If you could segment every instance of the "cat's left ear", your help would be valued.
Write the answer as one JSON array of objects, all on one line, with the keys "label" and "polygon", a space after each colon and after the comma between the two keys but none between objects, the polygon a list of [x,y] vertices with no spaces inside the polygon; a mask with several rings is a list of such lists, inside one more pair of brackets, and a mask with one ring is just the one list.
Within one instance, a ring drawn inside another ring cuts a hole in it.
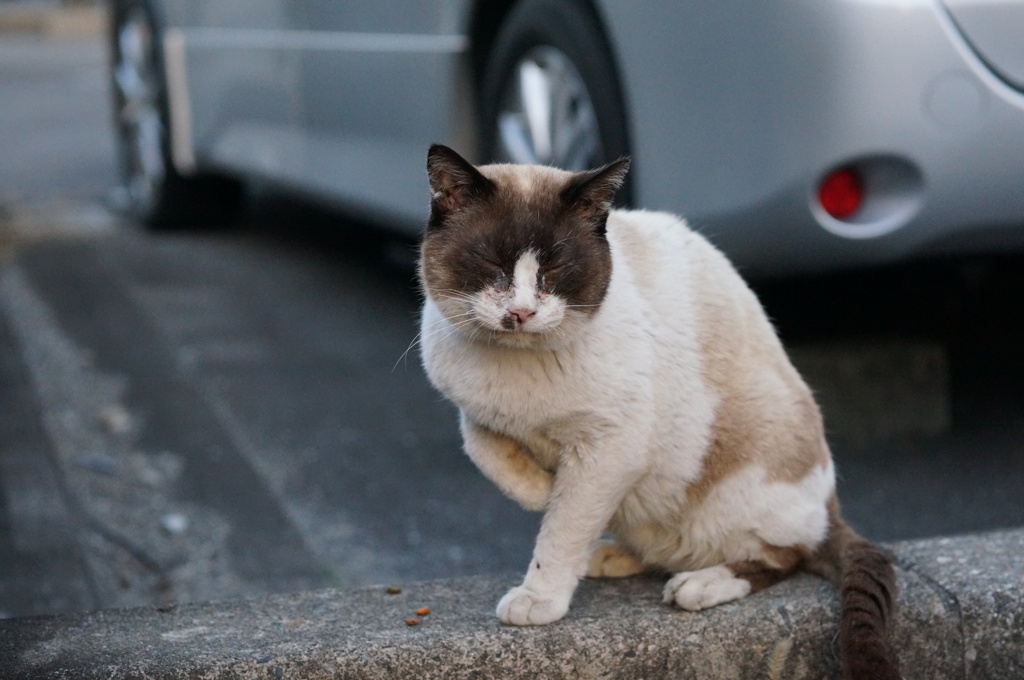
[{"label": "cat's left ear", "polygon": [[605,220],[612,206],[612,202],[616,193],[622,185],[628,172],[631,161],[629,157],[624,157],[596,169],[577,173],[561,192],[561,199],[582,217],[599,221],[599,231],[603,232]]},{"label": "cat's left ear", "polygon": [[432,193],[430,227],[440,226],[444,217],[464,207],[474,200],[486,197],[494,190],[494,183],[479,172],[474,166],[453,150],[443,145],[435,144],[430,147],[428,154],[427,165],[430,187]]}]

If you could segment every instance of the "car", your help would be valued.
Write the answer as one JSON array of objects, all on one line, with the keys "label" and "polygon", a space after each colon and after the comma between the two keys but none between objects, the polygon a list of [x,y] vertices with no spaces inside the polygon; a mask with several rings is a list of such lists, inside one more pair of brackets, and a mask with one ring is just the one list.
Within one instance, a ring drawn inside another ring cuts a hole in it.
[{"label": "car", "polygon": [[751,276],[781,276],[879,264],[936,254],[1020,248],[1024,233],[1024,0],[772,0],[754,3],[737,0],[377,0],[371,3],[306,0],[112,0],[111,43],[114,114],[129,212],[152,226],[175,226],[221,214],[242,199],[244,183],[254,180],[285,188],[414,235],[423,228],[429,199],[424,168],[429,143],[445,143],[477,162],[530,162],[581,170],[631,155],[634,164],[620,204],[681,213]]}]

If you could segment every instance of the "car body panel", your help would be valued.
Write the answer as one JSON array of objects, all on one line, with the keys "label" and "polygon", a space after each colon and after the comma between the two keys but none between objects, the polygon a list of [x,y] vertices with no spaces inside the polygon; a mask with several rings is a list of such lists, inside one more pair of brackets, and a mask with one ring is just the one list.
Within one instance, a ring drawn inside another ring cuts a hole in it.
[{"label": "car body panel", "polygon": [[[752,275],[778,275],[888,261],[937,249],[1024,245],[1024,97],[982,59],[942,4],[934,0],[781,0],[763,3],[595,0],[595,9],[605,29],[624,93],[632,151],[635,204],[683,214]],[[168,32],[182,43],[191,147],[197,167],[225,169],[282,183],[413,232],[421,228],[426,210],[425,150],[431,142],[444,142],[473,157],[477,139],[470,32],[475,4],[469,0],[432,0],[343,3],[308,0],[164,0]],[[859,221],[841,222],[828,217],[816,204],[815,189],[827,171],[854,162],[898,181]]]},{"label": "car body panel", "polygon": [[[953,232],[1002,224],[1018,227],[1009,236],[1024,242],[1024,193],[1014,190],[1024,175],[1024,99],[997,80],[963,43],[940,6],[932,2],[795,1],[758,4],[634,2],[628,6],[608,0],[601,5],[621,65],[637,165],[636,192],[643,207],[680,211],[752,273],[783,273],[894,259],[925,248]],[[876,156],[902,157],[921,170],[926,191],[918,210],[884,233],[866,239],[829,231],[830,221],[810,208],[813,190],[824,171],[852,160]],[[706,64],[708,54],[715,54],[715,65]]]},{"label": "car body panel", "polygon": [[1024,3],[1007,0],[944,0],[944,4],[952,16],[956,25],[979,56],[992,70],[1017,90],[1024,91]]},{"label": "car body panel", "polygon": [[452,104],[465,98],[461,75],[468,43],[465,35],[452,32],[454,4],[450,2],[391,3],[390,11],[366,12],[364,4],[269,0],[222,0],[217,3],[169,0],[165,3],[168,26],[184,42],[192,138],[196,163],[270,179],[393,220],[422,214],[427,198],[423,175],[425,140],[457,138],[465,112]]}]

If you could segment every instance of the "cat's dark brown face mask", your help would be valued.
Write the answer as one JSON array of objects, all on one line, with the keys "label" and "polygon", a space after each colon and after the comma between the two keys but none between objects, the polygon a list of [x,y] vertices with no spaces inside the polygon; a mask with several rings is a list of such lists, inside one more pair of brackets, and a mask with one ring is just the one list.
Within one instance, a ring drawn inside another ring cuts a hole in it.
[{"label": "cat's dark brown face mask", "polygon": [[628,170],[629,160],[625,158],[593,171],[574,173],[539,166],[489,165],[476,168],[448,147],[434,145],[428,155],[428,172],[432,194],[431,209],[421,252],[420,275],[424,290],[449,318],[476,314],[481,326],[496,333],[542,334],[556,329],[562,317],[593,316],[603,300],[611,277],[611,255],[605,229],[612,201]]}]

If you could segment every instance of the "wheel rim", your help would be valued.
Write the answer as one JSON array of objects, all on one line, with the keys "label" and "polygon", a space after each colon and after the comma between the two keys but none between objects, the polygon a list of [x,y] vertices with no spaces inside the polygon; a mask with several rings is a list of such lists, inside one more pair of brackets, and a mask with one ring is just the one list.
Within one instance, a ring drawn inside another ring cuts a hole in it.
[{"label": "wheel rim", "polygon": [[116,57],[113,76],[118,102],[117,120],[125,161],[125,187],[132,205],[140,211],[149,211],[154,206],[165,178],[165,161],[162,141],[163,133],[159,99],[161,81],[155,57],[154,34],[151,23],[141,8],[127,12],[118,26]]},{"label": "wheel rim", "polygon": [[497,119],[497,133],[496,156],[498,161],[550,165],[573,171],[584,170],[602,164],[603,155],[597,118],[593,102],[577,69],[565,54],[549,45],[528,51],[514,67],[504,87]]}]

